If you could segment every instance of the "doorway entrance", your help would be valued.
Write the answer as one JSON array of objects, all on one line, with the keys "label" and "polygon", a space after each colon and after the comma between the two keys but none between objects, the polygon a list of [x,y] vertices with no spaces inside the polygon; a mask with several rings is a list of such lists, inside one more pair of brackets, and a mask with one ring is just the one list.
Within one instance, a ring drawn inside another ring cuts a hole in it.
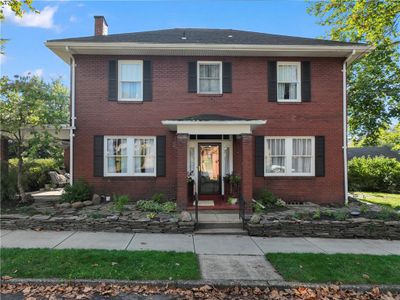
[{"label": "doorway entrance", "polygon": [[222,183],[221,172],[221,143],[198,143],[198,152],[199,156],[198,159],[199,163],[198,170],[198,180],[199,196],[206,195],[221,195],[221,187]]}]

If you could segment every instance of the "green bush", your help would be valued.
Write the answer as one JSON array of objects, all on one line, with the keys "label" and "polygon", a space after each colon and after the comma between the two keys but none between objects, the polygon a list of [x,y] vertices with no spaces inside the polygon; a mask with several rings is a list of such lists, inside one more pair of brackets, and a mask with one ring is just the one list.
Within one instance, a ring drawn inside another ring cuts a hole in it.
[{"label": "green bush", "polygon": [[[35,191],[43,188],[46,184],[51,182],[50,177],[48,173],[51,171],[58,170],[61,166],[57,160],[49,158],[44,159],[24,159],[23,170],[22,183],[27,191]],[[17,172],[18,160],[15,158],[9,160],[10,170],[12,172]]]},{"label": "green bush", "polygon": [[161,203],[165,200],[165,196],[164,194],[160,192],[161,193],[156,193],[152,196],[150,200],[155,201],[153,202]]},{"label": "green bush", "polygon": [[153,200],[139,200],[137,203],[137,208],[142,211],[151,212],[157,212],[170,213],[176,211],[176,203],[171,201],[167,201],[163,203],[160,203]]},{"label": "green bush", "polygon": [[118,196],[114,196],[114,210],[119,211],[117,212],[122,212],[124,208],[124,207],[129,201],[129,196],[127,195],[120,195]]},{"label": "green bush", "polygon": [[364,191],[379,192],[400,193],[400,162],[393,158],[378,157],[370,158],[360,157],[362,158],[354,158],[349,161],[348,168],[349,189],[352,191]]},{"label": "green bush", "polygon": [[1,204],[10,204],[15,203],[17,192],[17,179],[15,171],[11,170],[6,171],[6,165],[2,162],[1,166],[0,199]]},{"label": "green bush", "polygon": [[266,207],[271,207],[275,206],[278,200],[278,198],[271,192],[266,190],[262,190],[257,200],[263,205]]},{"label": "green bush", "polygon": [[90,200],[91,194],[91,190],[88,184],[86,183],[82,180],[78,180],[78,181],[71,185],[67,185],[64,190],[64,192],[61,196],[61,202],[67,202],[71,203],[73,202]]}]

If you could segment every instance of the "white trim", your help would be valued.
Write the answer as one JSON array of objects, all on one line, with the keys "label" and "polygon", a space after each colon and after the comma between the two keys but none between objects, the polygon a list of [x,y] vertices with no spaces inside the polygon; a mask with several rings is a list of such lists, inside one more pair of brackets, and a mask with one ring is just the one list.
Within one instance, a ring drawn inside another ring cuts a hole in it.
[{"label": "white trim", "polygon": [[[131,176],[140,177],[156,177],[157,171],[157,148],[156,144],[157,142],[155,136],[104,136],[104,151],[103,158],[104,166],[103,177],[127,177]],[[134,173],[134,145],[135,139],[154,139],[154,147],[155,151],[154,156],[154,173]],[[126,153],[127,161],[127,173],[114,173],[108,172],[107,149],[107,139],[127,139],[127,155]]]},{"label": "white trim", "polygon": [[[277,64],[277,87],[276,85],[277,91],[277,102],[288,103],[295,103],[300,102],[302,101],[301,96],[301,62],[297,61],[278,61]],[[296,81],[297,87],[297,98],[295,99],[279,99],[278,96],[279,83],[280,83],[278,79],[279,75],[279,66],[281,65],[293,65],[297,66],[298,74],[297,83]]]},{"label": "white trim", "polygon": [[68,46],[66,46],[65,49],[66,50],[70,57],[70,65],[71,63],[70,69],[71,75],[70,80],[71,80],[70,84],[71,88],[71,97],[70,101],[71,109],[70,123],[69,134],[69,143],[70,141],[69,148],[69,171],[70,177],[69,184],[73,186],[74,180],[74,140],[75,118],[76,120],[75,111],[75,68],[76,66],[75,59],[70,50]]},{"label": "white trim", "polygon": [[[264,136],[264,177],[275,177],[277,176],[282,177],[308,177],[315,176],[315,136]],[[266,151],[266,143],[267,139],[285,139],[285,173],[266,173],[266,159],[267,158]],[[311,139],[311,173],[300,173],[292,172],[292,160],[293,154],[292,139]]]},{"label": "white trim", "polygon": [[[197,93],[200,94],[221,94],[223,93],[222,86],[223,88],[222,82],[223,78],[222,73],[222,61],[197,61]],[[200,89],[200,65],[216,65],[218,64],[219,66],[219,92],[201,92]]]},{"label": "white trim", "polygon": [[166,126],[172,131],[176,131],[177,133],[192,134],[229,134],[233,135],[244,134],[250,134],[252,130],[261,125],[266,124],[267,120],[252,120],[218,121],[192,121],[186,120],[182,121],[176,120],[163,120],[161,123]]},{"label": "white trim", "polygon": [[[137,102],[142,102],[143,100],[143,61],[141,60],[118,60],[118,101]],[[141,67],[141,98],[122,98],[121,95],[121,82],[122,84],[121,77],[121,73],[120,73],[122,69],[121,64],[131,65],[135,65],[139,64]]]}]

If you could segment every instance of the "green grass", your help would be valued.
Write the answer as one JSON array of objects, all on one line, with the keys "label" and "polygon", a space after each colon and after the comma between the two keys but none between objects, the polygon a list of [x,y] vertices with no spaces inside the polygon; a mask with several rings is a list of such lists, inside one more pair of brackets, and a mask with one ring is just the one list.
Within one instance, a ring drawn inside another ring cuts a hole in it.
[{"label": "green grass", "polygon": [[345,254],[334,254],[330,255],[324,254],[298,253],[271,253],[266,255],[267,258],[283,277],[285,280],[292,281],[319,283],[334,283],[338,282],[345,283],[396,284],[400,284],[400,256],[393,255],[385,256]]},{"label": "green grass", "polygon": [[358,199],[369,202],[377,204],[390,206],[393,208],[400,208],[400,194],[381,193],[377,192],[354,192],[354,194]]},{"label": "green grass", "polygon": [[10,276],[16,278],[50,278],[73,279],[105,279],[138,280],[200,279],[200,274],[197,256],[193,253],[160,252],[156,251],[123,251],[89,250],[68,249],[64,250],[38,249],[1,249],[1,276]]}]

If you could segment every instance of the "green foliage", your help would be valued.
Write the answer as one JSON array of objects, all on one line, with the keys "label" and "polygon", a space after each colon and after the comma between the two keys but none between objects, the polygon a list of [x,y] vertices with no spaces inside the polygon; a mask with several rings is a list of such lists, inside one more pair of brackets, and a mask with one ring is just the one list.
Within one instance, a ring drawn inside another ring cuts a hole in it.
[{"label": "green foliage", "polygon": [[127,195],[114,195],[114,210],[120,212],[122,212],[123,211],[125,206],[129,201],[129,196]]},{"label": "green foliage", "polygon": [[151,220],[155,218],[156,218],[157,214],[153,212],[146,214],[146,217]]},{"label": "green foliage", "polygon": [[[60,166],[59,162],[55,160],[50,158],[46,159],[32,159],[28,158],[24,160],[23,168],[22,181],[24,188],[28,191],[35,191],[39,189],[44,187],[44,185],[51,182],[50,176],[47,172],[57,170],[61,167]],[[18,162],[17,159],[10,159],[9,162],[10,168],[10,172],[16,175],[17,171],[17,166]]]},{"label": "green foliage", "polygon": [[155,193],[151,198],[151,200],[158,203],[162,203],[165,199],[165,195],[164,194],[160,192],[161,193]]},{"label": "green foliage", "polygon": [[15,200],[17,192],[17,188],[16,181],[17,183],[16,173],[9,169],[7,173],[6,170],[7,166],[3,163],[1,164],[0,193],[0,202],[2,205],[7,204],[7,205],[11,204],[16,201]]},{"label": "green foliage", "polygon": [[266,190],[262,190],[258,197],[257,201],[261,202],[262,205],[266,207],[271,207],[275,206],[278,200],[278,198],[271,192]]},{"label": "green foliage", "polygon": [[26,11],[33,11],[37,13],[39,13],[38,11],[34,9],[32,5],[33,1],[34,0],[1,0],[0,3],[0,20],[4,20],[5,16],[4,15],[4,9],[6,6],[10,8],[13,13],[18,17],[22,17],[25,12],[26,14]]},{"label": "green foliage", "polygon": [[321,213],[320,209],[317,209],[314,213],[312,217],[312,219],[316,220],[320,220],[321,218]]},{"label": "green foliage", "polygon": [[333,212],[333,216],[336,221],[343,221],[347,219],[348,215],[347,211],[343,209],[344,210],[337,210]]},{"label": "green foliage", "polygon": [[392,150],[396,151],[400,151],[400,123],[399,123],[391,129],[381,131],[379,137],[379,144],[382,145],[386,145],[392,148]]},{"label": "green foliage", "polygon": [[380,157],[368,158],[362,157],[360,158],[354,158],[349,162],[348,167],[349,189],[352,191],[369,191],[392,192],[400,192],[400,163],[395,159]]},{"label": "green foliage", "polygon": [[77,181],[71,185],[67,185],[65,188],[64,192],[61,196],[61,202],[67,202],[71,203],[73,202],[90,200],[91,194],[91,190],[88,184],[83,181],[83,180],[79,180]]},{"label": "green foliage", "polygon": [[339,1],[319,1],[311,2],[307,12],[320,18],[320,24],[329,28],[328,36],[335,40],[355,42],[366,42],[373,45],[377,48],[350,66],[348,72],[348,98],[349,126],[352,137],[357,141],[363,140],[365,145],[373,145],[377,143],[379,136],[379,131],[387,129],[392,120],[400,117],[400,75],[399,52],[397,40],[400,35],[398,28],[400,17],[400,1],[391,0],[387,1],[348,1],[343,0]]},{"label": "green foliage", "polygon": [[376,218],[378,219],[387,221],[388,220],[400,220],[400,214],[395,210],[389,207],[385,206],[377,213]]},{"label": "green foliage", "polygon": [[167,201],[163,203],[160,203],[153,200],[139,200],[137,203],[137,208],[142,211],[153,212],[161,213],[160,212],[166,213],[170,213],[176,211],[176,203],[171,201]]}]

